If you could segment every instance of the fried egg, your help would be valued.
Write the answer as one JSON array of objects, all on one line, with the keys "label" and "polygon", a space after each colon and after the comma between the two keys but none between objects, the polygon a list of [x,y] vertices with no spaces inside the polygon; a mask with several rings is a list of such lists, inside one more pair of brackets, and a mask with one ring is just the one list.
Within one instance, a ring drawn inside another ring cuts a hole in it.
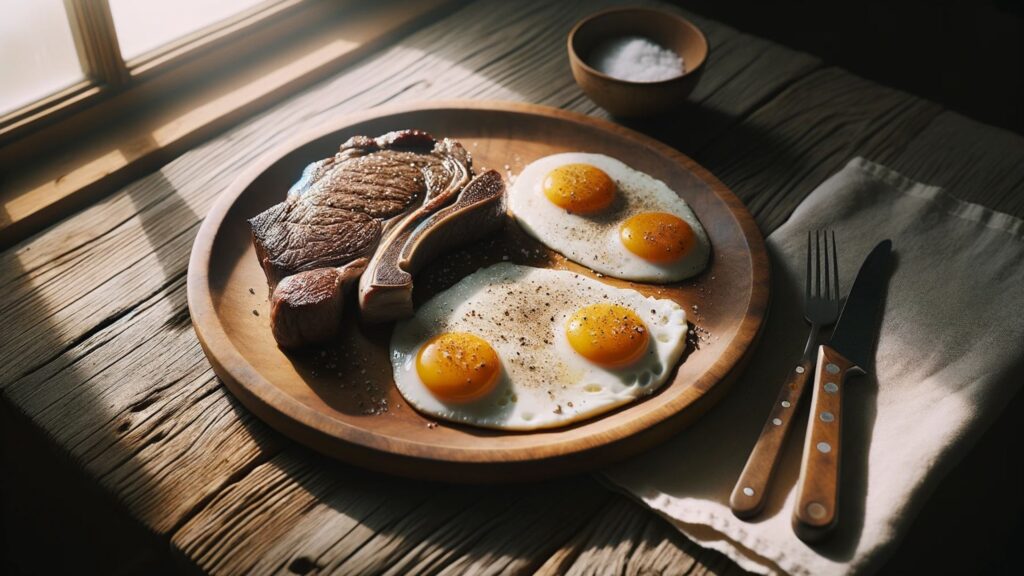
[{"label": "fried egg", "polygon": [[663,182],[606,155],[574,152],[547,156],[530,163],[517,177],[509,193],[509,207],[518,222],[531,236],[570,259],[603,274],[627,280],[664,283],[678,281],[695,275],[706,267],[711,252],[707,234],[686,202]]},{"label": "fried egg", "polygon": [[500,263],[473,273],[421,306],[413,318],[398,323],[392,335],[390,356],[397,389],[411,406],[430,416],[459,423],[505,430],[529,430],[561,426],[606,412],[655,391],[668,379],[684,350],[687,325],[685,310],[674,301],[647,297],[635,291],[613,287],[575,273]]}]

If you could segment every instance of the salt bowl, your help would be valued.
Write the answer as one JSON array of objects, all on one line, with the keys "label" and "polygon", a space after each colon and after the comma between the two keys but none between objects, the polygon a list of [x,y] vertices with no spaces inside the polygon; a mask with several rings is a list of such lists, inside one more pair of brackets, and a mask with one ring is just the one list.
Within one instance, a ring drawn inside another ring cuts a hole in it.
[{"label": "salt bowl", "polygon": [[646,8],[618,8],[597,13],[584,19],[573,28],[568,37],[568,50],[573,76],[583,90],[594,102],[614,115],[625,118],[661,115],[678,109],[695,86],[703,70],[709,49],[705,36],[695,25],[676,13]]}]

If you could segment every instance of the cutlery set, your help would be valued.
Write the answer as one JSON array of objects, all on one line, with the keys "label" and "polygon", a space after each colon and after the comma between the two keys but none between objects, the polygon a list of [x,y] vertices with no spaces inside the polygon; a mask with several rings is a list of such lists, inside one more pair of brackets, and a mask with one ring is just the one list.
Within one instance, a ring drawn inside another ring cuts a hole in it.
[{"label": "cutlery set", "polygon": [[[822,541],[833,531],[838,521],[839,475],[841,456],[842,395],[848,376],[865,374],[872,358],[887,282],[887,276],[892,244],[890,240],[881,241],[871,252],[860,267],[841,313],[837,246],[834,232],[817,231],[808,235],[804,304],[804,315],[811,328],[803,355],[784,383],[730,497],[730,506],[737,517],[745,519],[756,516],[764,507],[767,492],[808,382],[812,381],[811,405],[792,520],[793,530],[799,538],[807,542]],[[819,342],[819,331],[834,324],[833,335],[825,342]]]}]

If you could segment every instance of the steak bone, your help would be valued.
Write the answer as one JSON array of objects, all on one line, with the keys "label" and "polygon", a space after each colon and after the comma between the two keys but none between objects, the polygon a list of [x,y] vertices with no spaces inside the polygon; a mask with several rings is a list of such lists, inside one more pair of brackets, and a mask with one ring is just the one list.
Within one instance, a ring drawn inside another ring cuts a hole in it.
[{"label": "steak bone", "polygon": [[389,321],[411,316],[413,312],[413,276],[440,254],[475,241],[498,230],[505,222],[505,187],[501,177],[495,170],[489,170],[473,179],[463,188],[454,202],[432,212],[423,209],[413,212],[398,223],[382,241],[359,282],[359,304],[363,320],[372,323]]}]

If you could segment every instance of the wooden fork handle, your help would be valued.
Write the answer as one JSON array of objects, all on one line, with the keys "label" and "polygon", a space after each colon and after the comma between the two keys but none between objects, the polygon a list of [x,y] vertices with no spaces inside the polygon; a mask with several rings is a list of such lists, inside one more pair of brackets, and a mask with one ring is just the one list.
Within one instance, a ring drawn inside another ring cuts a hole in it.
[{"label": "wooden fork handle", "polygon": [[765,497],[778,463],[782,449],[789,432],[796,410],[814,366],[813,360],[805,359],[790,372],[775,401],[758,439],[734,488],[730,497],[730,505],[734,515],[740,518],[748,518],[760,513],[766,501]]},{"label": "wooden fork handle", "polygon": [[831,534],[838,521],[839,477],[842,450],[841,439],[842,409],[842,395],[846,377],[851,373],[861,372],[859,368],[832,348],[824,345],[819,348],[816,373],[813,388],[810,413],[792,520],[793,529],[798,537],[806,542],[816,542],[824,539]]}]

